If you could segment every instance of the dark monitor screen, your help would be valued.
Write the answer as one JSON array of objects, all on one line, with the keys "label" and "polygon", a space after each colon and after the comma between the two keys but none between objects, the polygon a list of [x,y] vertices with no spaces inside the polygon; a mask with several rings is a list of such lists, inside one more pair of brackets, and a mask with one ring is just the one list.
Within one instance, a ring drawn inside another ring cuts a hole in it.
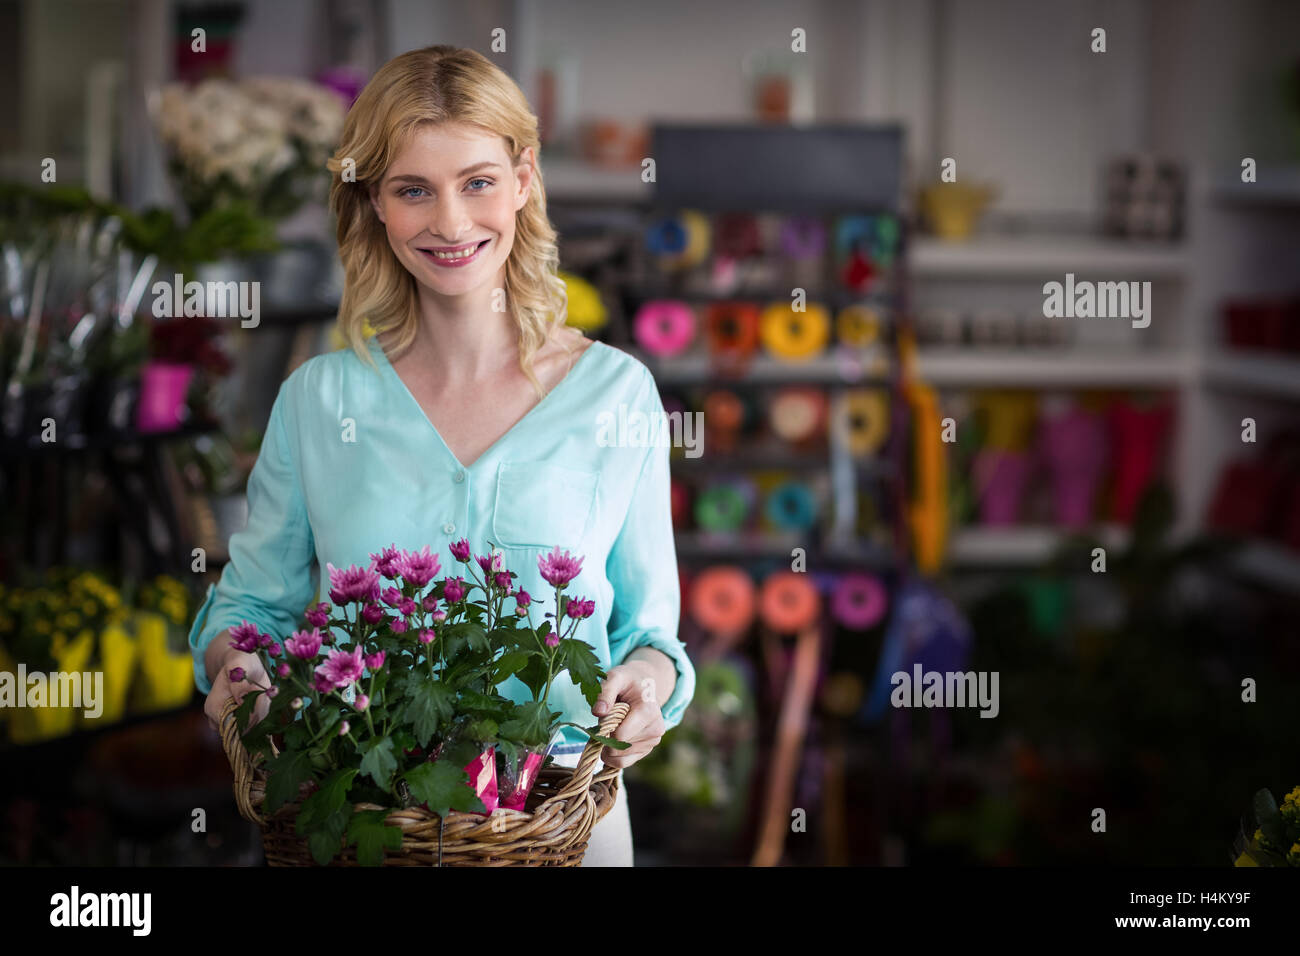
[{"label": "dark monitor screen", "polygon": [[651,156],[656,160],[654,204],[661,207],[690,207],[705,210],[764,210],[812,213],[855,211],[898,212],[901,195],[903,133],[901,125],[820,125],[816,126],[696,125],[654,125]]}]

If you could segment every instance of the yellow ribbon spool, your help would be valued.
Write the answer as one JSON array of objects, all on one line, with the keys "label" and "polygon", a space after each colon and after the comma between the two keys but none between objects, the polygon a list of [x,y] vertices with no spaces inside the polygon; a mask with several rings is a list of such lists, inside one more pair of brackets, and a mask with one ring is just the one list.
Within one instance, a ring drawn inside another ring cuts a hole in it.
[{"label": "yellow ribbon spool", "polygon": [[701,212],[694,210],[684,210],[679,213],[679,218],[687,237],[686,247],[677,259],[677,263],[684,268],[690,268],[706,261],[710,253],[711,243],[711,227],[709,218]]},{"label": "yellow ribbon spool", "polygon": [[836,318],[836,331],[839,342],[854,347],[868,347],[877,343],[880,335],[881,321],[880,314],[873,308],[860,304],[852,304],[841,310]]},{"label": "yellow ribbon spool", "polygon": [[807,303],[805,312],[796,312],[789,303],[779,302],[766,307],[761,317],[760,337],[766,349],[775,356],[783,360],[806,360],[821,353],[827,344],[830,332],[830,320],[826,309],[817,303]]},{"label": "yellow ribbon spool", "polygon": [[1004,450],[1026,450],[1031,444],[1037,412],[1037,395],[1028,392],[1009,390],[998,390],[984,393],[977,401],[986,416],[986,447]]},{"label": "yellow ribbon spool", "polygon": [[592,332],[604,327],[608,319],[607,311],[596,288],[581,277],[559,270],[556,274],[565,282],[568,298],[566,324],[585,332]]},{"label": "yellow ribbon spool", "polygon": [[877,452],[887,436],[889,427],[889,401],[883,389],[855,389],[844,392],[836,406],[837,425],[845,439],[846,445],[853,456],[862,457]]}]

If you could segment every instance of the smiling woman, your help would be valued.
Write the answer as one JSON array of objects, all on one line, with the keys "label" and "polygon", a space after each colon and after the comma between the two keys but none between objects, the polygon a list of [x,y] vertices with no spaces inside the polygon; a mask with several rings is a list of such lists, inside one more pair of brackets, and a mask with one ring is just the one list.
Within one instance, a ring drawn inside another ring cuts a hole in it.
[{"label": "smiling woman", "polygon": [[[440,46],[405,53],[381,68],[351,108],[329,168],[337,174],[330,193],[345,280],[338,321],[349,347],[309,359],[280,388],[248,487],[249,525],[229,540],[230,559],[197,615],[190,634],[198,686],[209,693],[206,711],[215,722],[228,702],[265,681],[259,658],[231,647],[227,630],[245,620],[282,641],[298,626],[331,567],[365,566],[383,548],[439,549],[460,539],[505,550],[519,592],[546,593],[536,558],[556,546],[586,558],[574,594],[595,605],[584,636],[607,675],[594,706],[567,674],[557,674],[548,699],[564,720],[589,727],[621,700],[631,708],[613,735],[630,746],[601,754],[606,766],[622,769],[646,755],[681,718],[694,692],[694,670],[678,635],[680,595],[670,509],[669,446],[609,439],[597,426],[619,410],[659,422],[665,414],[653,376],[637,358],[565,327],[566,302],[538,164],[537,121],[515,83],[477,52]],[[618,801],[591,832],[589,865],[631,865],[632,843],[622,786]],[[555,751],[560,765],[574,765],[586,737],[566,727]],[[530,699],[528,686],[511,676],[498,689],[518,704]]]}]

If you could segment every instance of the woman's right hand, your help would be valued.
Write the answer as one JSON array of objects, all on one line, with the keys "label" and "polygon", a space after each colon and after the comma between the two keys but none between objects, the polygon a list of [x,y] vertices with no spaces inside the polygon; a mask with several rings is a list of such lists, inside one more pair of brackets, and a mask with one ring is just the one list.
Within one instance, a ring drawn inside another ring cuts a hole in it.
[{"label": "woman's right hand", "polygon": [[[210,725],[219,733],[221,714],[228,700],[232,697],[240,704],[249,692],[269,686],[268,676],[258,655],[239,651],[231,648],[219,658],[219,666],[212,678],[212,688],[205,701],[204,711]],[[269,710],[270,700],[263,694],[257,698],[248,727],[252,727],[266,716]],[[234,667],[242,667],[245,675],[243,680],[235,683],[230,680],[229,673]],[[229,640],[224,632],[216,640]]]}]

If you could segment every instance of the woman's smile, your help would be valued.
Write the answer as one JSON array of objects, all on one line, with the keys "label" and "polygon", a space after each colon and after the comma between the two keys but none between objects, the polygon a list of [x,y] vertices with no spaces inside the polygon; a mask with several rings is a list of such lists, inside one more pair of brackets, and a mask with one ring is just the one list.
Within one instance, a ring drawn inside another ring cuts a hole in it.
[{"label": "woman's smile", "polygon": [[475,244],[470,244],[454,247],[428,247],[419,249],[420,253],[429,261],[438,266],[446,268],[456,268],[463,267],[472,263],[478,259],[490,243],[491,239],[485,239]]}]

